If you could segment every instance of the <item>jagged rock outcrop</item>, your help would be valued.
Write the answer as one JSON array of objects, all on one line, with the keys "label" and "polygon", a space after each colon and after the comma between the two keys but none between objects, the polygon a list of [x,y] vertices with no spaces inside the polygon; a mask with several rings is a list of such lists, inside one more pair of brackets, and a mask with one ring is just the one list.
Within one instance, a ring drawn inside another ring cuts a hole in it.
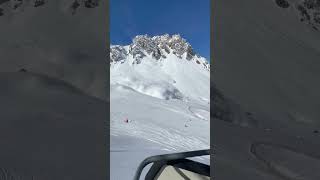
[{"label": "jagged rock outcrop", "polygon": [[[300,0],[296,2],[291,2],[287,0],[275,0],[276,5],[282,8],[286,9],[292,6],[297,13],[300,21],[303,22],[314,29],[315,30],[319,30],[320,26],[320,0]],[[293,6],[290,5],[292,4]]]},{"label": "jagged rock outcrop", "polygon": [[210,70],[210,66],[208,62],[204,58],[199,55],[195,53],[191,45],[183,38],[178,34],[170,36],[168,33],[163,35],[151,37],[147,35],[139,35],[133,38],[133,42],[127,48],[120,46],[110,46],[110,63],[115,63],[120,62],[125,59],[129,55],[134,59],[134,63],[139,64],[141,63],[142,59],[148,55],[149,56],[156,60],[161,60],[167,58],[168,54],[172,54],[176,55],[179,59],[185,59],[189,61],[194,60],[197,64],[201,65],[206,69]]},{"label": "jagged rock outcrop", "polygon": [[302,1],[296,5],[297,10],[299,11],[300,17],[300,21],[305,22],[310,25],[313,29],[318,30],[319,30],[320,26],[320,0],[304,0]]},{"label": "jagged rock outcrop", "polygon": [[117,62],[121,61],[125,59],[127,55],[127,52],[124,47],[116,45],[115,46],[111,46],[110,51],[110,61],[113,62]]},{"label": "jagged rock outcrop", "polygon": [[276,4],[280,7],[283,8],[288,8],[290,5],[288,1],[286,0],[275,0]]}]

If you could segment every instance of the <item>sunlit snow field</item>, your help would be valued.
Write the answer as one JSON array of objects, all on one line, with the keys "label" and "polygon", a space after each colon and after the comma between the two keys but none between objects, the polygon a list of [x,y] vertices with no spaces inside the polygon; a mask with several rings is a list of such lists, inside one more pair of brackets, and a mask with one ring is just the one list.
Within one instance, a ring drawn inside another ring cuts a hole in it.
[{"label": "sunlit snow field", "polygon": [[[111,137],[110,155],[111,159],[111,179],[131,179],[141,161],[149,156],[174,152],[179,152],[204,149],[210,149],[210,126],[209,117],[210,107],[209,96],[210,90],[209,86],[210,72],[193,62],[178,58],[172,55],[161,61],[156,61],[147,56],[141,64],[131,65],[132,59],[128,59],[122,63],[112,64],[110,69],[111,73],[110,97]],[[209,156],[205,156],[196,160],[209,164]],[[124,122],[128,118],[128,123]]]}]

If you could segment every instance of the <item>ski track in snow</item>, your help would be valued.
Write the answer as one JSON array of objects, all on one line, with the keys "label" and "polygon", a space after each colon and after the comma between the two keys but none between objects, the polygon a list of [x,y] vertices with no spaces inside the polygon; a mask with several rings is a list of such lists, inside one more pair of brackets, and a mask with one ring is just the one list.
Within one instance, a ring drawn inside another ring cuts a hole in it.
[{"label": "ski track in snow", "polygon": [[[203,138],[191,136],[184,136],[182,132],[175,129],[165,129],[152,123],[142,123],[138,121],[134,121],[127,123],[120,121],[120,123],[116,123],[112,120],[111,127],[112,125],[111,136],[118,136],[125,135],[145,139],[166,148],[170,151],[186,151],[200,149],[204,149],[209,148],[208,142]],[[124,119],[120,112],[112,112],[111,115],[112,119],[116,119],[120,120]]]},{"label": "ski track in snow", "polygon": [[[208,112],[209,108],[206,102],[173,100],[165,100],[149,96],[116,84],[111,86],[111,121],[110,125],[111,129],[111,139],[114,137],[120,137],[124,138],[129,137],[130,141],[139,141],[139,139],[147,141],[154,145],[139,148],[135,147],[119,146],[115,140],[114,145],[110,149],[112,153],[122,153],[145,152],[155,150],[159,150],[169,152],[179,152],[206,149],[210,147],[209,129],[211,121],[205,120],[197,115],[198,111]],[[209,159],[209,157],[203,156],[205,157],[196,158],[199,160]],[[124,122],[126,118],[130,119],[128,123]]]},{"label": "ski track in snow", "polygon": [[205,121],[209,121],[210,119],[210,109],[209,111],[203,108],[197,108],[190,106],[189,105],[188,109],[195,117]]}]

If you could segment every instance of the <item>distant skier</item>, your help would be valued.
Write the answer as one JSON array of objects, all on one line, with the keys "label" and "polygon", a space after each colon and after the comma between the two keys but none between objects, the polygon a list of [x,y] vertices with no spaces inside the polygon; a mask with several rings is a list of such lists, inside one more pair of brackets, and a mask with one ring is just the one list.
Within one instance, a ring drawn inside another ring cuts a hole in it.
[{"label": "distant skier", "polygon": [[124,122],[127,123],[129,123],[129,121],[127,117]]}]

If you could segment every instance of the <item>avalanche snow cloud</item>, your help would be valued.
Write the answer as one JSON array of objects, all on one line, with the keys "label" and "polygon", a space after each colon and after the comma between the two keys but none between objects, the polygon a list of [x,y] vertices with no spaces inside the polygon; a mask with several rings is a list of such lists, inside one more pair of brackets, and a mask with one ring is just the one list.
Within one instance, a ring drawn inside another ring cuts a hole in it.
[{"label": "avalanche snow cloud", "polygon": [[[133,38],[132,44],[124,46],[116,45],[111,45],[110,54],[110,96],[111,120],[110,124],[111,140],[111,179],[131,179],[139,163],[145,158],[151,155],[172,152],[178,152],[202,149],[206,149],[210,147],[210,124],[209,120],[210,104],[209,100],[210,96],[210,65],[206,59],[195,53],[193,49],[189,43],[179,35],[166,35],[150,37],[147,35],[140,35]],[[209,158],[207,157],[200,160],[209,164]],[[119,173],[119,169],[125,169],[127,174]]]}]

